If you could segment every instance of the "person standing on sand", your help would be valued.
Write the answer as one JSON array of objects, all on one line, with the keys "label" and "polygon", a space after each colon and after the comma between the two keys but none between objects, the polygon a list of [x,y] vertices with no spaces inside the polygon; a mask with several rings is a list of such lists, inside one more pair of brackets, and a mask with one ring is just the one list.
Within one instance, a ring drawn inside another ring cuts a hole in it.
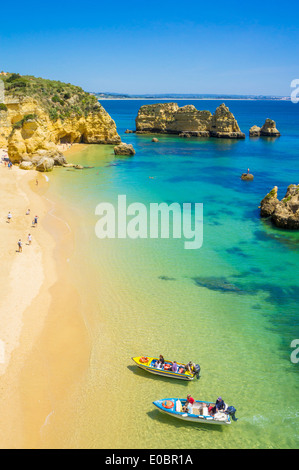
[{"label": "person standing on sand", "polygon": [[28,245],[31,245],[32,239],[32,235],[30,234],[28,234]]},{"label": "person standing on sand", "polygon": [[37,214],[34,218],[32,225],[35,226],[36,226],[38,221],[38,217]]},{"label": "person standing on sand", "polygon": [[28,209],[26,213],[26,215],[30,215],[30,209]]},{"label": "person standing on sand", "polygon": [[17,251],[22,252],[22,244],[21,239],[19,239],[18,244],[19,250]]},{"label": "person standing on sand", "polygon": [[12,216],[11,212],[9,212],[7,216],[7,222],[10,223]]}]

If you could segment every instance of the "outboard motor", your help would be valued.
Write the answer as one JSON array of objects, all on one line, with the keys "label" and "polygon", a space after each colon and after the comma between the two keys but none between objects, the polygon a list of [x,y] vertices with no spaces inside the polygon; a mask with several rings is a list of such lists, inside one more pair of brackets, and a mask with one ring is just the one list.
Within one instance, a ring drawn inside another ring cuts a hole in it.
[{"label": "outboard motor", "polygon": [[199,374],[201,369],[199,364],[196,364],[194,368],[194,375],[195,375],[198,380],[200,376]]},{"label": "outboard motor", "polygon": [[237,418],[235,417],[236,409],[232,406],[228,406],[226,410],[226,413],[231,416],[231,417],[233,421],[237,421]]}]

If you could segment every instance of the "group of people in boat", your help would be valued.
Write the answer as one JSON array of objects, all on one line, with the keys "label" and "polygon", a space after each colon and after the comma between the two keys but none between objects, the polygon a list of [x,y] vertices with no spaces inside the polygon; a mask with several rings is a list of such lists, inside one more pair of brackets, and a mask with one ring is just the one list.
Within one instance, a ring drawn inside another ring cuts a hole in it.
[{"label": "group of people in boat", "polygon": [[[208,407],[208,413],[210,416],[214,416],[217,412],[224,411],[222,412],[226,411],[227,407],[227,406],[222,398],[223,397],[218,397],[216,401],[215,405],[210,404]],[[195,399],[189,394],[188,393],[185,405],[181,408],[184,413],[192,414],[192,408],[195,402]]]},{"label": "group of people in boat", "polygon": [[179,365],[178,365],[176,361],[166,363],[164,358],[163,355],[160,355],[158,360],[155,362],[154,367],[159,369],[168,370],[177,373],[184,373],[188,371],[192,374],[194,374],[196,370],[195,365],[192,361],[189,361],[185,366]]}]

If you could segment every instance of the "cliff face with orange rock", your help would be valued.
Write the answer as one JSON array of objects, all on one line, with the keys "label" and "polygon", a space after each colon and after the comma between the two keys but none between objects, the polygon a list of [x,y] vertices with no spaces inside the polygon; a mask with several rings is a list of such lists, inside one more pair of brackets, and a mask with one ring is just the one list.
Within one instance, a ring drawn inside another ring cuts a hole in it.
[{"label": "cliff face with orange rock", "polygon": [[[20,92],[18,88],[8,89],[5,93],[4,103],[0,109],[0,146],[8,149],[8,155],[13,163],[25,161],[32,161],[34,165],[43,155],[54,159],[54,163],[62,163],[62,155],[59,151],[57,145],[61,143],[109,144],[114,145],[119,144],[121,140],[117,132],[115,122],[93,96],[84,92],[80,89],[80,93],[75,90],[79,87],[74,87],[74,93],[68,92],[61,96],[54,90],[50,98],[48,88],[44,93],[42,88],[37,93],[38,88],[30,88],[31,83],[28,79],[29,85]],[[12,82],[12,84],[18,83],[18,79]],[[50,81],[46,81],[48,86]],[[41,82],[41,87],[45,85]]]},{"label": "cliff face with orange rock", "polygon": [[198,110],[192,105],[187,105],[180,108],[177,103],[164,103],[160,104],[145,105],[140,108],[135,121],[136,125],[136,133],[153,133],[176,134],[184,136],[211,137],[238,139],[245,139],[245,134],[241,132],[238,124],[234,116],[224,104],[220,105],[213,114],[209,111],[202,111]]}]

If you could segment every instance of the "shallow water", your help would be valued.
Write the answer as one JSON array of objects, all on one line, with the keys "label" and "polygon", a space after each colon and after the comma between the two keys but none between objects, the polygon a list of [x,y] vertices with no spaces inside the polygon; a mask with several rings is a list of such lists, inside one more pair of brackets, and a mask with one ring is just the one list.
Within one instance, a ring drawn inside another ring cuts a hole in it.
[{"label": "shallow water", "polygon": [[[72,160],[95,167],[87,170],[57,169],[50,177],[50,192],[70,211],[76,233],[76,249],[70,261],[81,297],[81,308],[93,345],[90,367],[81,385],[65,410],[66,427],[59,437],[63,447],[118,448],[196,448],[298,448],[298,408],[299,364],[290,363],[291,341],[299,336],[298,314],[299,294],[298,276],[299,256],[299,232],[283,232],[260,219],[258,207],[263,196],[277,184],[280,198],[284,196],[288,185],[299,181],[299,106],[286,102],[231,101],[227,103],[237,119],[242,131],[246,133],[253,124],[262,125],[267,116],[274,119],[283,136],[278,139],[247,139],[240,141],[213,139],[183,139],[176,136],[158,136],[159,143],[151,143],[152,136],[124,134],[125,128],[134,129],[134,119],[143,101],[106,101],[102,104],[115,120],[123,141],[133,144],[137,154],[133,158],[115,157],[111,146],[89,146]],[[126,194],[128,203],[143,202],[148,208],[151,202],[203,203],[203,246],[197,250],[186,250],[182,239],[97,239],[95,207],[101,202],[117,203],[117,196]],[[185,397],[189,392],[197,399],[214,400],[220,395],[237,409],[237,422],[226,428],[186,424],[164,415],[154,408],[152,401],[165,397]],[[153,376],[134,367],[131,357],[139,355],[160,355],[181,362],[192,360],[201,364],[201,378],[191,383],[183,383]],[[213,110],[221,103],[214,101],[194,101],[196,108]],[[242,182],[239,177],[248,167],[254,175],[254,182]]]}]

